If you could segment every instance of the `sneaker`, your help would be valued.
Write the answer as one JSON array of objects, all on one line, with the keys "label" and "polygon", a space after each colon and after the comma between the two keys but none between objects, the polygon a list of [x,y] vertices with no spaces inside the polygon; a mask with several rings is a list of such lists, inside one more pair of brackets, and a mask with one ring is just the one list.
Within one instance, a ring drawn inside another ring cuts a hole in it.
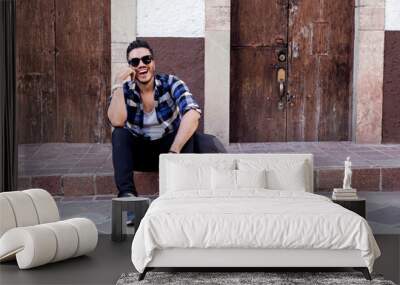
[{"label": "sneaker", "polygon": [[127,217],[126,226],[130,227],[133,226],[134,226],[135,215],[134,214],[132,211],[127,211]]},{"label": "sneaker", "polygon": [[[134,226],[135,215],[134,214],[132,211],[127,211],[127,215],[126,226],[130,226],[128,227]],[[137,197],[131,193],[124,193],[121,197]]]}]

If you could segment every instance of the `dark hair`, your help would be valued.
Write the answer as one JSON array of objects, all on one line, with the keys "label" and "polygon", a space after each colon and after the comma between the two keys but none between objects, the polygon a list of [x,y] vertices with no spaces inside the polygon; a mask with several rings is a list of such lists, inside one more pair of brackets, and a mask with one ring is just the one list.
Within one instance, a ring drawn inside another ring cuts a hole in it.
[{"label": "dark hair", "polygon": [[127,60],[129,60],[129,54],[133,49],[140,48],[147,48],[150,52],[152,56],[154,55],[153,52],[152,48],[150,46],[146,41],[138,39],[139,40],[132,41],[128,46],[126,56]]}]

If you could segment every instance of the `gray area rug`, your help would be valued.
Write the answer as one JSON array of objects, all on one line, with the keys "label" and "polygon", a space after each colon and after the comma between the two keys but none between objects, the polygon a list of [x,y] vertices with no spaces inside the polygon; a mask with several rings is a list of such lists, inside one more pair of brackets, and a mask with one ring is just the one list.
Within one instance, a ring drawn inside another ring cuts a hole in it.
[{"label": "gray area rug", "polygon": [[275,285],[319,284],[328,285],[356,285],[360,284],[387,285],[396,285],[392,281],[384,280],[382,276],[378,275],[372,275],[373,281],[366,280],[361,273],[357,272],[267,272],[148,272],[144,280],[138,281],[139,273],[134,273],[122,274],[116,284],[117,285],[155,284],[160,285],[166,284],[177,285],[195,284],[232,285],[260,284]]}]

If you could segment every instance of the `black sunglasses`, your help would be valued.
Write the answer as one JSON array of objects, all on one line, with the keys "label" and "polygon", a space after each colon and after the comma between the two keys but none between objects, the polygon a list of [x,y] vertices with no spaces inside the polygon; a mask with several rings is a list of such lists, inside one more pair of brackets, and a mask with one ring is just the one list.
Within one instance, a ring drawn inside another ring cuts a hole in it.
[{"label": "black sunglasses", "polygon": [[133,58],[128,61],[128,63],[134,67],[136,67],[140,64],[140,60],[141,61],[145,64],[147,65],[151,63],[153,59],[154,58],[150,55],[146,55],[141,58]]}]

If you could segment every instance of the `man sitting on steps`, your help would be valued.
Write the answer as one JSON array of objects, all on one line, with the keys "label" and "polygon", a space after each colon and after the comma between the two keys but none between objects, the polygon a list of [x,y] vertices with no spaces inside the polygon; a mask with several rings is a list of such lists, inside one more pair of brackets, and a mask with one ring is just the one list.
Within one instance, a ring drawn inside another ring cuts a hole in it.
[{"label": "man sitting on steps", "polygon": [[175,76],[166,74],[156,74],[153,51],[147,42],[141,40],[137,40],[130,43],[127,49],[127,57],[128,65],[116,76],[111,95],[107,115],[114,129],[112,133],[112,154],[115,182],[119,192],[117,197],[137,196],[133,176],[133,171],[158,171],[159,155],[163,153],[190,153],[194,152],[193,136],[198,126],[201,113],[200,107],[184,82]]}]

